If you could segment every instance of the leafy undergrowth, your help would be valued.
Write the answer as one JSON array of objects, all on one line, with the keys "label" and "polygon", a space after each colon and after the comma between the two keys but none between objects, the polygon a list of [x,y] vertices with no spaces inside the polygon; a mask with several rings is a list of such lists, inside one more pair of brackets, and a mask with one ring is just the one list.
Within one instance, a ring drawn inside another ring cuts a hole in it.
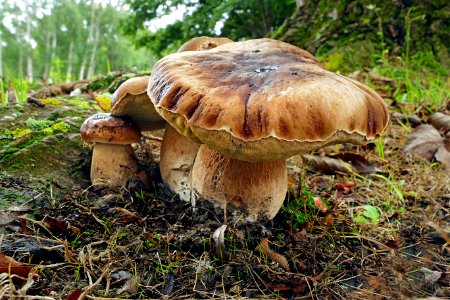
[{"label": "leafy undergrowth", "polygon": [[[323,149],[316,157],[331,157],[338,153],[348,153],[339,159],[354,167],[345,172],[322,167],[328,163],[313,166],[310,157],[296,157],[290,161],[289,193],[284,206],[274,220],[254,224],[224,223],[224,214],[206,202],[197,202],[195,206],[181,202],[165,188],[154,165],[147,165],[153,185],[143,189],[139,181],[131,181],[125,189],[117,191],[89,186],[71,191],[62,198],[31,201],[28,206],[46,206],[34,214],[34,219],[21,214],[9,228],[11,232],[0,238],[0,250],[5,256],[0,258],[0,268],[6,266],[13,280],[7,276],[0,277],[0,295],[35,296],[39,299],[95,299],[114,298],[143,299],[154,298],[183,299],[292,298],[343,299],[398,299],[429,296],[450,297],[450,255],[448,245],[448,232],[450,201],[450,178],[443,164],[431,162],[414,155],[405,155],[402,149],[412,128],[401,120],[393,120],[381,143],[358,147],[349,145],[334,146]],[[152,150],[154,157],[158,157],[158,139],[148,139],[144,151]]]}]

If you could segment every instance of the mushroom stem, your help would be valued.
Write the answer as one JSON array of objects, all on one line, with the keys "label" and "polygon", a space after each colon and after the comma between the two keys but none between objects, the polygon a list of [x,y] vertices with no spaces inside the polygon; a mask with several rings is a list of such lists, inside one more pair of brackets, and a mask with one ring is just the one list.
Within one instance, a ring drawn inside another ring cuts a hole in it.
[{"label": "mushroom stem", "polygon": [[175,129],[167,124],[164,134],[160,150],[160,171],[163,182],[174,192],[178,194],[181,200],[189,202],[191,201],[191,190],[192,190],[190,177],[191,171],[198,149],[200,145],[191,141],[182,135]]},{"label": "mushroom stem", "polygon": [[192,183],[193,187],[202,197],[210,200],[224,209],[232,210],[238,208],[243,210],[245,215],[249,221],[255,221],[262,216],[272,219],[280,209],[285,198],[287,190],[287,166],[285,160],[281,160],[268,162],[254,163],[243,161],[233,159],[209,148],[203,143],[198,150],[192,171]]},{"label": "mushroom stem", "polygon": [[94,144],[92,158],[91,169],[90,173],[92,184],[97,185],[105,185],[111,187],[117,187],[124,186],[128,180],[134,176],[140,178],[145,184],[148,181],[146,173],[142,170],[140,170],[135,154],[134,150],[130,144],[107,144],[98,142]]}]

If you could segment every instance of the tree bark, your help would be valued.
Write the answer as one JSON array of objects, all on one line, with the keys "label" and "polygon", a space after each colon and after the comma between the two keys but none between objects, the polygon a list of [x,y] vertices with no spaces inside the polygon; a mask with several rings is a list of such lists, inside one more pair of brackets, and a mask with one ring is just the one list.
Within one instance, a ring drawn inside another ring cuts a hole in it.
[{"label": "tree bark", "polygon": [[70,43],[68,57],[67,62],[66,79],[67,82],[71,81],[72,77],[73,63],[73,59],[74,43],[72,40]]},{"label": "tree bark", "polygon": [[46,39],[45,46],[45,53],[47,54],[46,57],[44,65],[44,71],[42,76],[42,80],[46,83],[49,77],[50,63],[50,61],[49,60],[51,48],[50,49],[51,37],[52,35],[48,30],[45,35]]},{"label": "tree bark", "polygon": [[100,28],[98,24],[94,27],[96,27],[96,31],[94,41],[94,43],[91,55],[88,72],[87,77],[88,80],[92,79],[93,76],[95,71],[96,57],[98,44],[100,33]]},{"label": "tree bark", "polygon": [[[448,22],[450,15],[448,8],[448,1],[442,0],[428,1],[414,0],[384,1],[356,0],[352,1],[336,0],[324,0],[318,1],[296,0],[297,7],[302,9],[297,9],[296,13],[283,24],[271,37],[299,46],[313,53],[331,50],[337,45],[341,47],[347,45],[354,47],[357,42],[363,47],[371,44],[381,51],[387,49],[391,52],[397,49],[406,49],[409,43],[411,48],[418,49],[423,49],[425,45],[432,45],[434,52],[441,48],[448,48],[450,37],[448,33]],[[410,25],[411,38],[409,42],[406,37],[406,29]],[[408,25],[407,18],[409,13],[411,21]]]},{"label": "tree bark", "polygon": [[26,11],[26,39],[28,44],[27,53],[27,79],[29,83],[33,82],[34,78],[33,77],[33,68],[32,51],[33,49],[31,43],[31,22],[30,13],[28,9]]},{"label": "tree bark", "polygon": [[2,80],[3,76],[3,64],[2,47],[2,34],[0,30],[0,80]]},{"label": "tree bark", "polygon": [[18,61],[18,76],[23,77],[23,55],[22,46],[19,46]]},{"label": "tree bark", "polygon": [[94,37],[95,21],[95,8],[96,7],[92,6],[90,22],[88,35],[86,43],[86,50],[83,56],[78,79],[81,80],[85,78],[84,75],[86,67],[87,61],[88,49],[90,49],[92,45]]},{"label": "tree bark", "polygon": [[[49,75],[51,74],[53,66],[52,65],[55,59],[56,54],[57,40],[57,39],[56,28],[54,32],[52,32],[51,41],[50,51],[49,58],[49,70],[46,79],[49,79]],[[51,78],[50,79],[51,81]]]}]

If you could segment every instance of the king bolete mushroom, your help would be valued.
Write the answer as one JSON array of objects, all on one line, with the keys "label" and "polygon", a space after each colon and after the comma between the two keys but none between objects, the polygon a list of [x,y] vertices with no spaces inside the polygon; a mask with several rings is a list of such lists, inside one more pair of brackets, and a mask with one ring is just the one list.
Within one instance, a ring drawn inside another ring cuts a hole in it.
[{"label": "king bolete mushroom", "polygon": [[94,142],[90,175],[92,184],[97,185],[105,185],[109,187],[123,187],[130,178],[136,177],[145,183],[147,182],[147,174],[139,167],[136,156],[131,144],[139,142],[141,137],[141,133],[138,127],[131,122],[125,119],[112,116],[108,113],[100,113],[91,116],[84,121],[80,129],[80,133],[83,140],[87,142]]},{"label": "king bolete mushroom", "polygon": [[263,216],[272,219],[283,203],[287,189],[286,158],[328,145],[347,142],[358,144],[367,142],[379,137],[387,125],[389,120],[387,108],[382,98],[367,86],[341,75],[326,71],[313,55],[292,45],[272,39],[259,39],[225,44],[206,51],[176,53],[164,57],[154,65],[148,88],[148,94],[162,117],[180,133],[192,141],[201,144],[192,171],[192,185],[202,197],[212,200],[223,208],[234,206],[242,208],[250,220]]}]

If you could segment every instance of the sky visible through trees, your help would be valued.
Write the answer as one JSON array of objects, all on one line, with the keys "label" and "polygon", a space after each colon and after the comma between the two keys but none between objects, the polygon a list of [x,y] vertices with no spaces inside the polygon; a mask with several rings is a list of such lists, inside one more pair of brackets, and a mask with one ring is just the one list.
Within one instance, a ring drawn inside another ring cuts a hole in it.
[{"label": "sky visible through trees", "polygon": [[119,26],[119,20],[126,16],[125,7],[116,0],[107,1],[65,0],[58,0],[14,1],[0,0],[0,16],[2,20],[0,24],[0,75],[27,78],[30,82],[38,80],[51,81],[60,81],[91,78],[96,74],[103,73],[116,69],[126,68],[149,69],[153,61],[150,52],[143,50],[136,50],[128,38],[122,35]]}]

